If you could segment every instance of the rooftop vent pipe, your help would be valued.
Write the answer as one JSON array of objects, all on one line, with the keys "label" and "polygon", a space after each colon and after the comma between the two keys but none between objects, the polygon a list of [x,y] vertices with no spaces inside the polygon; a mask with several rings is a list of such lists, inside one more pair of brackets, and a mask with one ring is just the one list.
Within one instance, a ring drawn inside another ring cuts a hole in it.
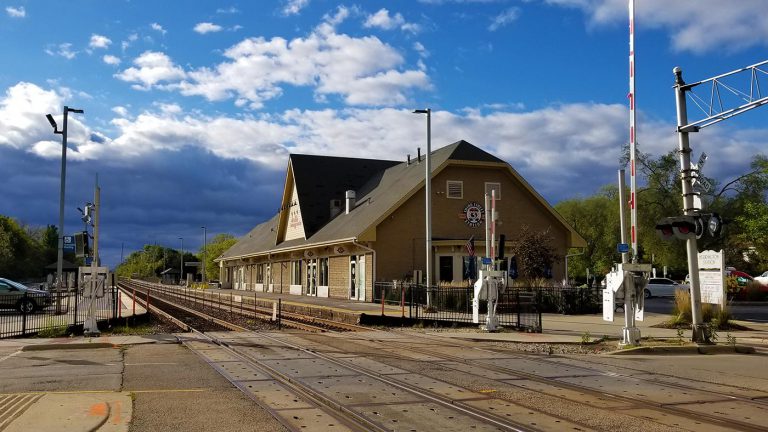
[{"label": "rooftop vent pipe", "polygon": [[350,213],[354,207],[356,202],[356,194],[354,190],[348,190],[345,192],[346,204],[346,214]]},{"label": "rooftop vent pipe", "polygon": [[420,164],[421,158],[420,147],[418,148],[417,149],[417,160]]}]

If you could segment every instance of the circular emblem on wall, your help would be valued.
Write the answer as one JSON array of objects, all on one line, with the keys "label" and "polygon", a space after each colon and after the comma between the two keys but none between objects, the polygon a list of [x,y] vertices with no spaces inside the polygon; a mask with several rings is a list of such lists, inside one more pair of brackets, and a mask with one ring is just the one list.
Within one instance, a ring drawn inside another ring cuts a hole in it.
[{"label": "circular emblem on wall", "polygon": [[462,214],[459,216],[465,221],[466,225],[472,227],[476,227],[480,225],[483,221],[484,217],[484,211],[483,206],[476,202],[469,202],[464,208]]}]

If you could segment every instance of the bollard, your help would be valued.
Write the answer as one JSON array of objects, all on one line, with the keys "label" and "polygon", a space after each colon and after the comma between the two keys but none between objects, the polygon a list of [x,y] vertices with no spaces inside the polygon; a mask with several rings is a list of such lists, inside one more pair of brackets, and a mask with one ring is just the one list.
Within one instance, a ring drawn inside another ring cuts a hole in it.
[{"label": "bollard", "polygon": [[147,316],[149,316],[150,310],[150,295],[151,287],[147,287],[146,304],[146,308]]},{"label": "bollard", "polygon": [[136,292],[135,287],[133,288],[132,289],[133,304],[132,309],[132,316],[134,316],[135,318],[136,312]]}]

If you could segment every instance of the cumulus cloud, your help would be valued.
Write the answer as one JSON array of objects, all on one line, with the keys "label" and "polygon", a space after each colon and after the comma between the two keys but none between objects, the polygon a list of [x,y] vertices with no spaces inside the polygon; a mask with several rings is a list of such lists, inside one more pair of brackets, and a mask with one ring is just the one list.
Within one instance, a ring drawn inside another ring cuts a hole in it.
[{"label": "cumulus cloud", "polygon": [[136,83],[132,87],[139,90],[148,90],[154,88],[165,88],[165,85],[183,79],[186,75],[182,68],[174,64],[172,60],[164,53],[160,52],[146,51],[133,61],[134,66],[127,69],[115,75],[115,77],[123,81]]},{"label": "cumulus cloud", "polygon": [[337,33],[335,27],[349,16],[350,10],[340,7],[334,15],[330,15],[308,36],[287,40],[283,38],[248,38],[224,51],[225,61],[212,67],[204,67],[185,71],[166,55],[158,52],[146,52],[134,61],[134,66],[114,76],[124,81],[136,83],[135,87],[142,90],[157,88],[180,91],[184,95],[197,95],[212,101],[234,99],[237,106],[246,106],[252,109],[260,109],[265,101],[281,96],[284,85],[313,87],[316,99],[321,100],[338,94],[348,105],[388,106],[407,102],[409,92],[414,89],[429,89],[431,84],[424,67],[405,69],[403,56],[394,48],[374,36],[356,37]]},{"label": "cumulus cloud", "polygon": [[105,36],[96,34],[92,34],[90,39],[89,46],[91,48],[95,48],[106,49],[113,42]]},{"label": "cumulus cloud", "polygon": [[[645,0],[636,4],[636,14],[637,28],[663,28],[671,33],[670,40],[673,48],[677,51],[686,51],[701,53],[723,48],[733,51],[759,45],[765,46],[768,39],[768,14],[757,12],[765,9],[765,2],[761,0],[743,0],[726,2],[718,0],[680,1],[656,0]],[[596,26],[617,23],[627,23],[627,0],[543,0],[548,4],[581,9],[589,18],[590,24]]]},{"label": "cumulus cloud", "polygon": [[303,9],[309,4],[310,0],[287,0],[284,6],[282,11],[284,15],[295,15],[300,13],[302,9]]},{"label": "cumulus cloud", "polygon": [[405,18],[399,13],[391,15],[387,9],[383,8],[373,14],[368,16],[363,25],[367,28],[379,28],[385,30],[401,29],[401,30],[413,33],[420,31],[420,27],[416,24],[406,22]]},{"label": "cumulus cloud", "polygon": [[221,31],[223,28],[219,25],[207,22],[201,22],[196,25],[193,29],[196,33],[203,34],[217,32]]},{"label": "cumulus cloud", "polygon": [[46,53],[51,56],[59,56],[70,60],[74,59],[77,55],[78,51],[73,50],[72,47],[73,45],[70,43],[62,43],[56,46],[54,45],[45,49]]},{"label": "cumulus cloud", "polygon": [[520,14],[520,9],[516,7],[512,7],[504,11],[498,15],[493,18],[491,23],[488,27],[489,31],[495,31],[510,24],[518,19]]},{"label": "cumulus cloud", "polygon": [[121,62],[120,58],[117,57],[113,55],[104,55],[102,58],[103,62],[110,65],[119,65]]},{"label": "cumulus cloud", "polygon": [[150,27],[154,30],[161,33],[161,34],[165,35],[167,32],[163,27],[163,26],[158,23],[152,23],[151,22]]},{"label": "cumulus cloud", "polygon": [[26,15],[26,11],[24,7],[22,6],[17,7],[9,6],[5,8],[5,10],[9,17],[16,18],[24,18]]}]

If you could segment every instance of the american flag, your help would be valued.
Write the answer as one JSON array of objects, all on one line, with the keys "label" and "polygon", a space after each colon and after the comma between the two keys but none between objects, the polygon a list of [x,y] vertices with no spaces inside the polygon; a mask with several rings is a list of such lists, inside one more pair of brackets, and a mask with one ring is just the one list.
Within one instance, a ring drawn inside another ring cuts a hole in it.
[{"label": "american flag", "polygon": [[465,246],[469,255],[471,257],[475,256],[474,241],[474,236],[471,236],[469,240],[466,242]]}]

